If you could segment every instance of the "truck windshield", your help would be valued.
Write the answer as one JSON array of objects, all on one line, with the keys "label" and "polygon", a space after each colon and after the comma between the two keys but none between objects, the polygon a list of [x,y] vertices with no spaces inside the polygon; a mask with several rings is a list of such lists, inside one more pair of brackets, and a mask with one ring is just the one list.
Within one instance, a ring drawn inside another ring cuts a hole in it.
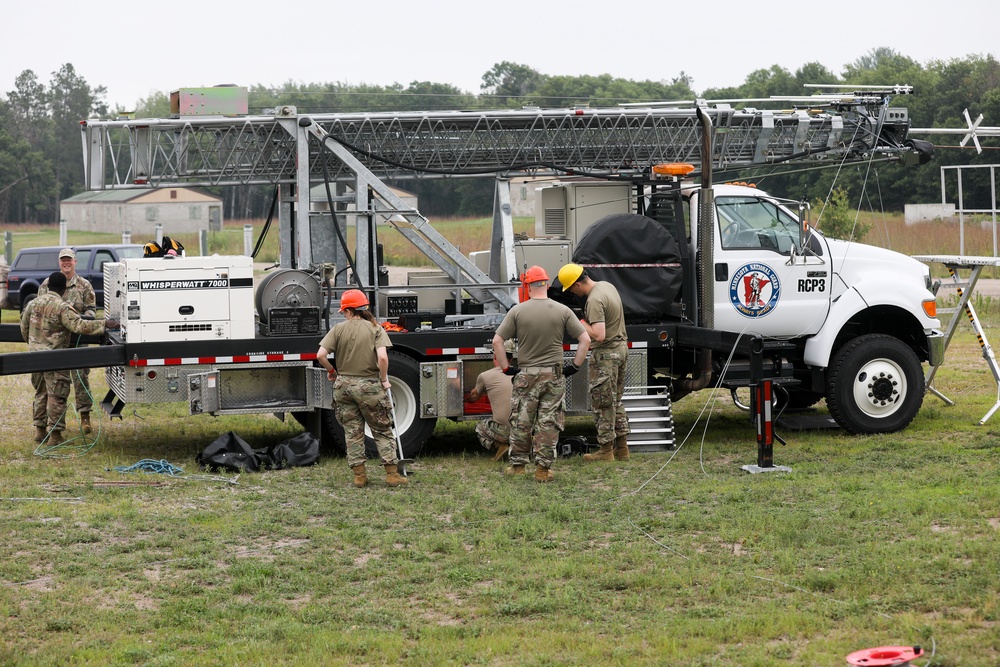
[{"label": "truck windshield", "polygon": [[764,249],[787,255],[798,241],[798,221],[773,202],[754,197],[720,197],[715,200],[721,242],[723,249]]}]

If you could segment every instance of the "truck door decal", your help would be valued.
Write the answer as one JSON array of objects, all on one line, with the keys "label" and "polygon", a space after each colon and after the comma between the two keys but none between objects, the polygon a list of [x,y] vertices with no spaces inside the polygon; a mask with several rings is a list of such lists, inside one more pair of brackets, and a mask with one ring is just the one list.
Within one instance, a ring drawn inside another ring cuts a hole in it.
[{"label": "truck door decal", "polygon": [[747,263],[735,271],[729,285],[729,294],[732,305],[742,316],[750,318],[763,318],[775,309],[780,297],[781,285],[779,277],[769,266],[759,263]]}]

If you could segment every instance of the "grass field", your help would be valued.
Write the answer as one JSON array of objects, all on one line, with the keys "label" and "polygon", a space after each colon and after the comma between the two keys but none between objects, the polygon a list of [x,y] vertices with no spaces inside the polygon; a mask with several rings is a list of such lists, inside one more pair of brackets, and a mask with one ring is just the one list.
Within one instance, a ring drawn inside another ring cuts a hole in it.
[{"label": "grass field", "polygon": [[[1000,413],[979,426],[998,394],[975,337],[963,321],[934,386],[957,404],[950,407],[930,394],[910,428],[893,435],[850,437],[839,431],[779,431],[789,445],[775,447],[775,461],[793,472],[749,475],[739,467],[757,462],[753,428],[725,396],[703,391],[674,404],[679,447],[673,452],[636,455],[626,464],[585,464],[578,456],[556,461],[554,485],[507,478],[476,442],[471,423],[440,422],[406,489],[387,489],[378,477],[368,489],[353,490],[344,458],[325,457],[314,467],[221,477],[198,470],[194,456],[218,435],[233,430],[255,447],[269,446],[301,431],[295,423],[268,416],[190,417],[186,405],[128,406],[123,420],[98,419],[98,431],[69,458],[38,457],[32,438],[28,376],[0,376],[0,665],[695,665],[699,666],[842,665],[848,652],[881,645],[921,645],[928,653],[914,665],[990,667],[1000,664]],[[935,231],[904,231],[893,249],[913,253],[937,252]],[[182,477],[115,472],[142,459],[164,460],[184,470]],[[988,339],[997,344],[999,313],[990,299],[978,303]],[[592,419],[568,419],[567,434],[594,435]],[[482,226],[455,221],[448,237]],[[95,370],[94,394],[102,397],[107,385]]]},{"label": "grass field", "polygon": [[[915,422],[901,434],[851,438],[837,431],[783,432],[789,445],[775,448],[775,461],[793,472],[749,476],[739,466],[756,462],[753,429],[727,398],[702,391],[674,405],[680,448],[670,453],[635,455],[628,464],[586,464],[578,457],[557,460],[554,485],[507,478],[476,442],[470,423],[440,422],[406,489],[388,490],[380,481],[355,491],[344,458],[325,458],[315,467],[242,475],[233,483],[199,476],[193,457],[217,435],[233,429],[256,448],[276,443],[300,430],[271,416],[189,417],[184,406],[137,406],[119,421],[100,420],[94,447],[74,458],[36,457],[30,422],[30,388],[27,376],[2,377],[0,456],[0,665],[414,664],[555,665],[838,665],[852,651],[875,646],[919,644],[934,656],[915,665],[994,666],[1000,659],[1000,420],[977,425],[997,394],[974,337],[963,327],[934,383],[956,406],[928,396]],[[191,475],[178,478],[114,472],[141,459],[166,460]],[[566,432],[593,436],[592,420],[576,417]],[[95,372],[95,395],[105,390],[102,375]]]}]

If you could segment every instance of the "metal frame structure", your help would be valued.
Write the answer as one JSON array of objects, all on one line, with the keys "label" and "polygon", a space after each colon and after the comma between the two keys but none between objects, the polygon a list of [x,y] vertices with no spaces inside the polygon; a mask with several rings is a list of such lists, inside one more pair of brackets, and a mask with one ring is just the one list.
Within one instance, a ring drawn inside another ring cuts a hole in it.
[{"label": "metal frame structure", "polygon": [[[388,222],[424,253],[458,285],[484,305],[485,322],[500,316],[516,301],[510,277],[498,275],[502,256],[514,267],[512,222],[506,177],[516,173],[589,175],[611,179],[650,181],[653,164],[684,161],[704,170],[723,171],[792,161],[822,163],[875,158],[906,159],[920,153],[904,140],[908,123],[887,120],[888,102],[894,95],[909,92],[898,88],[875,92],[795,99],[793,110],[734,109],[728,104],[687,108],[639,107],[387,113],[299,114],[294,106],[277,107],[270,115],[235,117],[187,117],[172,119],[87,120],[81,123],[87,188],[91,190],[164,187],[272,184],[279,188],[280,267],[312,270],[331,265],[344,266],[348,250],[331,235],[333,230],[355,226],[355,279],[366,289],[378,292],[375,262],[377,222]],[[401,201],[384,182],[393,179],[476,177],[498,177],[489,272],[483,272],[432,228],[424,216]],[[331,211],[321,215],[309,210],[308,193],[312,184],[327,182]],[[701,165],[704,145],[711,146],[711,161]],[[711,122],[704,125],[698,114],[704,114]]]},{"label": "metal frame structure", "polygon": [[[951,171],[955,172],[957,191],[957,199],[956,212],[959,218],[960,241],[959,250],[960,255],[965,255],[965,216],[990,215],[992,220],[992,235],[993,257],[1000,255],[998,243],[998,225],[997,186],[997,169],[999,165],[956,165],[944,166],[940,167],[941,191],[941,204],[947,204],[947,173]],[[981,209],[969,208],[965,207],[965,188],[963,178],[963,172],[978,169],[988,169],[990,178],[990,208]]]},{"label": "metal frame structure", "polygon": [[[951,315],[945,333],[945,350],[949,345],[960,321],[959,313],[964,312],[976,334],[984,358],[997,386],[997,400],[994,405],[979,422],[982,426],[1000,407],[1000,367],[973,305],[970,301],[976,285],[984,269],[988,267],[1000,267],[1000,257],[940,256],[915,256],[915,258],[926,263],[936,262],[944,264],[953,282],[940,284],[935,287],[935,294],[941,286],[957,290],[958,302],[954,308],[939,309],[938,313]],[[932,381],[939,366],[931,366],[926,373],[925,380],[926,391],[930,392],[949,405],[955,405],[952,401],[934,387]],[[960,271],[969,271],[968,279],[962,280]]]}]

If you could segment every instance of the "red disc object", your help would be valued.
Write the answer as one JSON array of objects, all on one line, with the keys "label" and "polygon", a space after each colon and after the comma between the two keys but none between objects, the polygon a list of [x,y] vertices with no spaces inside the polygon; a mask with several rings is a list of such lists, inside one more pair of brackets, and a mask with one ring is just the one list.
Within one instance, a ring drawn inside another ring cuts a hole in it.
[{"label": "red disc object", "polygon": [[899,667],[907,665],[912,660],[924,654],[920,646],[884,646],[862,650],[849,654],[846,658],[848,664],[857,666],[876,667]]}]

